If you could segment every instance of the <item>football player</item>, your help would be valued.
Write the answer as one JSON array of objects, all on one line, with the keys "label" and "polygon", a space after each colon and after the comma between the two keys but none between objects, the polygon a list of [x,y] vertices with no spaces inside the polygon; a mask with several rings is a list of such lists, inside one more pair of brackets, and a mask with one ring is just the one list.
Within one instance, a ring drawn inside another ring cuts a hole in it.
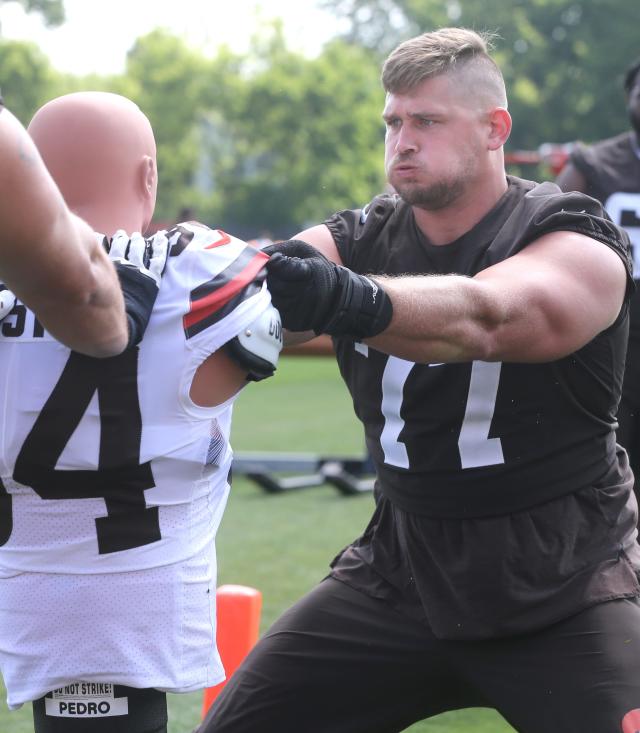
[{"label": "football player", "polygon": [[516,730],[529,733],[633,733],[640,722],[640,630],[636,506],[627,456],[616,443],[615,430],[627,335],[629,298],[633,288],[628,239],[593,198],[505,175],[503,148],[511,128],[504,81],[483,36],[465,28],[445,28],[405,41],[388,56],[383,68],[386,171],[395,194],[381,194],[360,209],[340,211],[286,243],[269,247],[268,285],[286,329],[333,335],[338,363],[363,426],[377,476],[375,512],[364,532],[333,561],[330,575],[285,613],[260,640],[213,703],[201,733],[252,733],[256,730],[316,733],[392,733],[447,710],[481,706],[496,708]]}]

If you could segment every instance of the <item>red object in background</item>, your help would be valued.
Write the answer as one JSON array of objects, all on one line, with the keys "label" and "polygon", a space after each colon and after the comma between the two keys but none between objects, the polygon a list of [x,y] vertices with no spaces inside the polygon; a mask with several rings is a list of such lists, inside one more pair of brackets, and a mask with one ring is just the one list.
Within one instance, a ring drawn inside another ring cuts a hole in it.
[{"label": "red object in background", "polygon": [[217,616],[217,644],[226,674],[227,680],[204,690],[202,712],[203,719],[211,705],[230,677],[258,640],[262,598],[260,591],[250,587],[239,585],[223,585],[218,588],[216,596]]},{"label": "red object in background", "polygon": [[544,143],[535,151],[516,151],[505,153],[505,163],[517,165],[536,165],[540,163],[544,163],[549,166],[553,175],[557,176],[564,166],[575,143],[558,144],[554,143]]}]

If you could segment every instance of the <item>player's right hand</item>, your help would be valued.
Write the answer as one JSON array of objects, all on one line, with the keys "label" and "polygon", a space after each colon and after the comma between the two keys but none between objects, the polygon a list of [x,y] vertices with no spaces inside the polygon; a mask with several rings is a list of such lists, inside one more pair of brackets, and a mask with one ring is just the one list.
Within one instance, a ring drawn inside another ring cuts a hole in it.
[{"label": "player's right hand", "polygon": [[286,242],[267,246],[262,251],[271,256],[267,266],[267,282],[273,303],[280,313],[284,327],[292,332],[313,330],[318,334],[333,311],[334,305],[338,299],[338,286],[337,267],[322,254],[310,245],[299,240],[290,240]]},{"label": "player's right hand", "polygon": [[359,340],[377,335],[389,325],[393,312],[391,300],[381,286],[369,278],[354,272],[331,261],[309,244],[299,240],[290,240],[265,247],[262,251],[271,256],[267,264],[267,285],[272,297],[272,302],[281,314],[283,327],[291,331],[313,331],[317,334],[325,333],[337,337],[344,336]]}]

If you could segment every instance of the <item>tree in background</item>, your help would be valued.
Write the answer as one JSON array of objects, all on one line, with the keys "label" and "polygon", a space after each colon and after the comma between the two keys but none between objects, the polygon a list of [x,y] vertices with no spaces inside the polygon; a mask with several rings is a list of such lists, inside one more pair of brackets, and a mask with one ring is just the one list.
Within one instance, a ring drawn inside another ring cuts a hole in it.
[{"label": "tree in background", "polygon": [[246,59],[231,101],[218,109],[221,117],[216,176],[225,199],[218,204],[217,218],[236,224],[254,219],[275,236],[289,236],[300,226],[323,218],[337,209],[361,204],[383,185],[382,151],[383,127],[380,115],[383,101],[376,62],[368,50],[338,41],[329,44],[317,58],[310,59],[287,49],[280,27],[275,26],[271,33],[254,44],[250,58]]},{"label": "tree in background", "polygon": [[198,218],[247,237],[265,233],[277,237],[290,235],[307,222],[316,221],[339,208],[361,204],[383,185],[382,153],[383,127],[380,116],[383,98],[378,79],[377,61],[368,50],[336,40],[313,60],[287,49],[280,23],[265,27],[248,54],[238,54],[223,46],[211,60],[166,31],[157,30],[139,39],[128,55],[126,73],[119,83],[112,78],[111,89],[131,97],[148,114],[157,136],[160,184],[156,216],[161,219],[175,218],[179,209],[193,209]]},{"label": "tree in background", "polygon": [[21,41],[11,41],[0,38],[0,78],[2,93],[6,105],[21,122],[26,125],[37,108],[57,93],[54,91],[60,89],[61,76],[54,71],[48,59],[35,44]]},{"label": "tree in background", "polygon": [[509,148],[535,149],[544,141],[563,142],[581,139],[588,141],[616,134],[627,126],[621,83],[624,70],[640,52],[637,32],[640,12],[637,4],[626,0],[322,0],[321,4],[349,21],[348,36],[350,40],[380,51],[382,56],[399,41],[412,35],[448,25],[458,25],[496,33],[496,58],[504,73],[510,95],[510,106],[515,122]]},{"label": "tree in background", "polygon": [[[541,143],[601,139],[627,128],[621,84],[623,70],[640,52],[636,34],[640,11],[627,0],[318,0],[347,21],[347,34],[328,43],[317,57],[309,58],[288,48],[280,21],[264,24],[245,54],[221,46],[212,59],[167,31],[156,30],[138,39],[128,56],[124,75],[80,77],[56,72],[34,44],[0,39],[0,83],[9,108],[26,124],[40,104],[60,94],[83,89],[111,91],[129,96],[147,113],[156,131],[161,182],[156,216],[164,220],[177,219],[181,210],[192,209],[195,217],[247,237],[265,234],[283,238],[336,210],[360,205],[385,186],[382,164],[383,127],[380,116],[384,97],[379,80],[380,64],[388,51],[406,37],[444,25],[462,25],[495,33],[496,57],[506,77],[515,124],[508,149],[537,149]],[[26,9],[49,13],[50,22],[57,22],[54,8],[64,11],[60,0],[21,1]],[[525,169],[522,174],[536,177],[536,172]]]},{"label": "tree in background", "polygon": [[207,107],[206,87],[210,84],[210,63],[202,53],[189,47],[179,38],[164,30],[156,30],[138,39],[128,54],[125,75],[117,90],[134,100],[149,118],[155,132],[158,150],[159,186],[156,210],[157,216],[164,219],[175,217],[180,209],[193,206],[197,193],[193,182],[199,155],[198,120]]},{"label": "tree in background", "polygon": [[[6,103],[11,109],[12,113],[26,125],[37,108],[55,94],[51,91],[60,89],[61,77],[51,66],[48,59],[35,44],[21,41],[12,41],[2,38],[2,29],[0,24],[0,88]],[[0,0],[0,6],[13,2],[22,6],[26,13],[37,12],[42,16],[45,25],[52,27],[60,26],[65,20],[63,0]]]},{"label": "tree in background", "polygon": [[59,26],[64,22],[65,18],[64,4],[63,0],[0,0],[0,5],[10,2],[15,2],[23,7],[26,13],[35,12],[40,13],[46,26],[52,27]]}]

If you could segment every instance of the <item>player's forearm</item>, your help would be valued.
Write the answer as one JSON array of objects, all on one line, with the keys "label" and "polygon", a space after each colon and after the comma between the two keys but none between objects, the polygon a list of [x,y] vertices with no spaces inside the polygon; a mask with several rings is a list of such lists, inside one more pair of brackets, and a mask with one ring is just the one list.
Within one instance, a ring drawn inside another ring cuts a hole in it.
[{"label": "player's forearm", "polygon": [[471,278],[456,275],[389,278],[376,276],[375,280],[382,286],[391,299],[393,306],[393,318],[388,328],[380,334],[367,340],[368,344],[381,351],[409,360],[421,363],[456,362],[475,360],[500,360],[498,336],[508,317],[505,309]]},{"label": "player's forearm", "polygon": [[127,342],[127,330],[123,300],[115,270],[88,226],[70,213],[26,131],[8,111],[4,110],[0,117],[0,278],[32,311],[51,333],[72,348],[94,356],[111,356],[123,350]]},{"label": "player's forearm", "polygon": [[[60,287],[53,289],[49,286],[37,292],[33,291],[28,294],[24,302],[36,312],[42,324],[51,334],[74,350],[96,357],[108,357],[122,352],[128,343],[127,321],[122,293],[115,269],[90,227],[77,217],[69,216],[63,218],[52,237],[52,245],[67,255],[67,266],[59,265],[64,271]],[[51,275],[43,267],[42,276],[46,283],[51,281]]]},{"label": "player's forearm", "polygon": [[[61,208],[48,227],[26,226],[12,237],[4,237],[0,245],[0,278],[36,315],[41,323],[53,336],[72,349],[91,356],[104,357],[116,355],[126,347],[128,336],[123,297],[114,267],[90,227]],[[31,203],[38,204],[35,196]]]}]

